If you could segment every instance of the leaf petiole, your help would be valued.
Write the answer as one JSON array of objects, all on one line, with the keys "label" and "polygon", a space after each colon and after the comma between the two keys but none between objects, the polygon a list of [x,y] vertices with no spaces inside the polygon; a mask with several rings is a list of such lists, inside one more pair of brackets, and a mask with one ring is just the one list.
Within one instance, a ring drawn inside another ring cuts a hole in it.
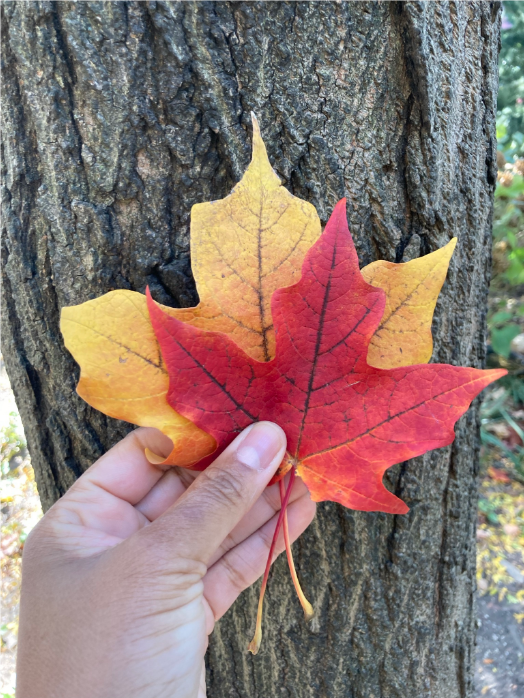
[{"label": "leaf petiole", "polygon": [[292,467],[288,485],[283,499],[281,504],[281,508],[275,529],[269,552],[261,588],[258,606],[255,633],[252,640],[249,644],[248,649],[252,654],[256,655],[259,650],[262,637],[262,623],[263,601],[267,584],[269,572],[273,559],[274,550],[279,533],[283,523],[295,476],[295,469]]},{"label": "leaf petiole", "polygon": [[[295,567],[290,544],[287,517],[287,510],[284,510],[284,514],[283,527],[286,551],[287,558],[291,576],[297,595],[303,609],[306,621],[310,620],[314,617],[315,612],[311,604],[306,598],[299,582]],[[282,478],[279,482],[281,502],[281,507],[283,507],[285,492],[285,490]]]}]

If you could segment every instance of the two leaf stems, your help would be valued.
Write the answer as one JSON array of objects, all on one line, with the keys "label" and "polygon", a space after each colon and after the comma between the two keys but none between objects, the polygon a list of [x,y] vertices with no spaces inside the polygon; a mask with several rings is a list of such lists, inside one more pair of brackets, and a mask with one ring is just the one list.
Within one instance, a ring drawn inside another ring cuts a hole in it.
[{"label": "two leaf stems", "polygon": [[283,528],[284,539],[287,558],[291,576],[298,597],[304,611],[306,621],[312,620],[314,614],[314,610],[312,606],[305,596],[300,585],[297,575],[292,555],[288,528],[287,513],[286,509],[289,502],[291,492],[295,478],[296,472],[294,467],[292,467],[288,484],[287,489],[285,488],[283,478],[279,482],[281,507],[270,548],[262,583],[259,600],[257,614],[255,634],[248,647],[249,651],[255,655],[258,653],[262,637],[262,624],[263,602],[268,580],[269,571],[273,560],[274,550],[281,528]]}]

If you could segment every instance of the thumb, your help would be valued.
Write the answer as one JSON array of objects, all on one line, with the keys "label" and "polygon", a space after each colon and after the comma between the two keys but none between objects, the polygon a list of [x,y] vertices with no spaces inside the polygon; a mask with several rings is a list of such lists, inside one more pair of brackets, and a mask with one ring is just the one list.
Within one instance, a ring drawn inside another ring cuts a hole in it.
[{"label": "thumb", "polygon": [[270,422],[258,422],[245,429],[233,442],[194,482],[176,503],[150,525],[143,529],[143,534],[153,536],[155,546],[165,544],[172,557],[175,548],[177,555],[197,560],[207,565],[210,558],[229,533],[250,509],[266,487],[284,457],[286,446],[286,438],[282,428]]}]

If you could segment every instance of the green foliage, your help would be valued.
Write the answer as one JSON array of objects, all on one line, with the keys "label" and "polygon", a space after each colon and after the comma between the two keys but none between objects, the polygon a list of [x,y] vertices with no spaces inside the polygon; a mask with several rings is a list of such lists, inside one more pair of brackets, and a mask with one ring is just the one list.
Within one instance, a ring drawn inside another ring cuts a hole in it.
[{"label": "green foliage", "polygon": [[11,411],[8,424],[0,427],[0,465],[2,476],[8,475],[10,468],[10,460],[27,447],[23,436],[23,431],[21,427],[20,419],[17,413]]},{"label": "green foliage", "polygon": [[[518,200],[524,193],[524,177],[517,173],[513,174],[509,171],[510,173],[506,184],[504,181],[504,175],[502,175],[498,186],[495,193],[495,198],[500,199],[509,200],[516,206],[519,202]],[[517,212],[509,208],[505,215],[506,217]],[[522,218],[522,210],[519,208],[520,215]]]},{"label": "green foliage", "polygon": [[480,498],[479,501],[478,508],[481,513],[484,514],[488,522],[495,524],[499,523],[499,518],[497,512],[498,508],[492,500],[484,498]]},{"label": "green foliage", "polygon": [[495,203],[493,233],[494,243],[493,255],[494,263],[494,273],[493,284],[495,288],[499,288],[503,285],[518,286],[524,284],[524,175],[524,160],[518,159],[514,164],[505,164],[503,170],[499,171],[497,187],[495,193]]},{"label": "green foliage", "polygon": [[[498,155],[497,162],[499,170],[495,198],[493,233],[493,272],[490,290],[488,319],[489,345],[488,366],[493,367],[502,366],[508,370],[508,375],[499,381],[492,391],[486,393],[481,409],[481,436],[484,447],[484,463],[501,465],[517,480],[524,483],[524,435],[522,418],[524,402],[524,366],[521,341],[524,328],[524,163],[522,158],[524,139],[524,106],[521,101],[524,94],[524,3],[504,3],[504,16],[502,30],[502,45],[499,66],[500,85],[497,122]],[[486,499],[481,499],[479,509],[490,525],[495,524],[496,513]]]},{"label": "green foliage", "polygon": [[500,426],[502,426],[502,432],[508,434],[512,432],[524,443],[524,433],[521,427],[512,414],[515,405],[518,405],[518,401],[514,401],[515,394],[511,384],[517,385],[517,389],[522,389],[524,384],[520,377],[510,375],[497,383],[497,388],[486,395],[481,407],[481,440],[484,445],[494,447],[507,459],[511,462],[518,476],[524,479],[524,449],[519,445],[511,446],[505,442],[493,431],[493,426],[500,433]]},{"label": "green foliage", "polygon": [[521,329],[519,325],[513,324],[509,324],[500,328],[492,327],[491,332],[491,345],[494,352],[508,359],[511,351],[511,343],[514,338],[521,333]]},{"label": "green foliage", "polygon": [[496,132],[497,138],[498,148],[510,162],[516,157],[522,157],[524,154],[524,134],[521,129],[524,128],[522,125],[523,118],[520,112],[524,111],[521,104],[516,104],[514,108],[507,107],[499,111],[497,117],[497,128]]},{"label": "green foliage", "polygon": [[513,376],[509,375],[502,380],[503,387],[507,388],[510,399],[515,405],[519,406],[524,405],[524,381],[520,375]]},{"label": "green foliage", "polygon": [[502,37],[499,65],[499,79],[497,137],[500,148],[504,151],[506,158],[512,160],[515,156],[519,157],[524,155],[524,8],[523,2],[503,2],[504,12],[502,26]]}]

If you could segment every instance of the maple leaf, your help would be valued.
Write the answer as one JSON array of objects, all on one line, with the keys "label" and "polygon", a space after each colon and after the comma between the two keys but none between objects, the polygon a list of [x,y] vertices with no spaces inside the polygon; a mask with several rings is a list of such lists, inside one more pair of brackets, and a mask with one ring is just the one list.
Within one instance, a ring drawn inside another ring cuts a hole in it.
[{"label": "maple leaf", "polygon": [[286,459],[292,475],[282,505],[263,580],[255,634],[249,648],[255,654],[261,642],[262,603],[276,538],[285,518],[285,510],[295,475],[302,477],[314,501],[332,500],[352,509],[400,514],[409,511],[407,505],[384,487],[382,479],[387,467],[454,441],[453,426],[481,390],[506,372],[502,370],[487,371],[443,365],[419,365],[385,370],[370,366],[366,360],[370,341],[381,320],[385,305],[385,292],[364,282],[346,220],[344,199],[336,207],[323,235],[307,254],[299,283],[274,292],[272,307],[276,336],[276,359],[265,363],[257,362],[242,351],[228,336],[189,326],[162,312],[148,293],[149,312],[170,376],[168,399],[175,409],[214,436],[223,450],[241,430],[254,421],[269,420],[278,423],[286,433],[288,446]]},{"label": "maple leaf", "polygon": [[407,513],[407,506],[383,486],[382,477],[387,467],[453,441],[453,425],[481,390],[506,372],[502,370],[483,370],[438,364],[413,366],[384,370],[369,366],[366,361],[368,346],[384,312],[385,293],[363,281],[345,215],[345,199],[336,206],[323,234],[306,257],[300,282],[275,292],[272,308],[277,337],[276,358],[263,364],[246,355],[228,336],[188,326],[165,313],[148,297],[150,315],[170,377],[168,400],[175,409],[214,436],[222,450],[246,425],[259,420],[275,421],[285,430],[288,441],[288,461],[306,483],[315,501],[332,500],[354,509],[395,513]]},{"label": "maple leaf", "polygon": [[[188,309],[163,308],[164,312],[195,326],[229,333],[246,352],[257,359],[264,360],[274,353],[274,334],[270,306],[271,295],[276,288],[288,285],[298,278],[305,253],[320,234],[320,222],[314,206],[291,195],[284,187],[270,165],[257,121],[253,114],[253,158],[242,179],[226,199],[194,205],[191,214],[191,244],[192,268],[200,298],[199,306]],[[66,346],[81,367],[81,376],[76,391],[90,405],[110,416],[139,425],[158,428],[173,441],[173,449],[166,459],[147,451],[148,460],[158,464],[203,468],[207,462],[201,460],[216,449],[216,440],[175,411],[166,400],[169,381],[149,318],[145,295],[128,290],[115,290],[97,299],[62,309],[61,328]]]}]

